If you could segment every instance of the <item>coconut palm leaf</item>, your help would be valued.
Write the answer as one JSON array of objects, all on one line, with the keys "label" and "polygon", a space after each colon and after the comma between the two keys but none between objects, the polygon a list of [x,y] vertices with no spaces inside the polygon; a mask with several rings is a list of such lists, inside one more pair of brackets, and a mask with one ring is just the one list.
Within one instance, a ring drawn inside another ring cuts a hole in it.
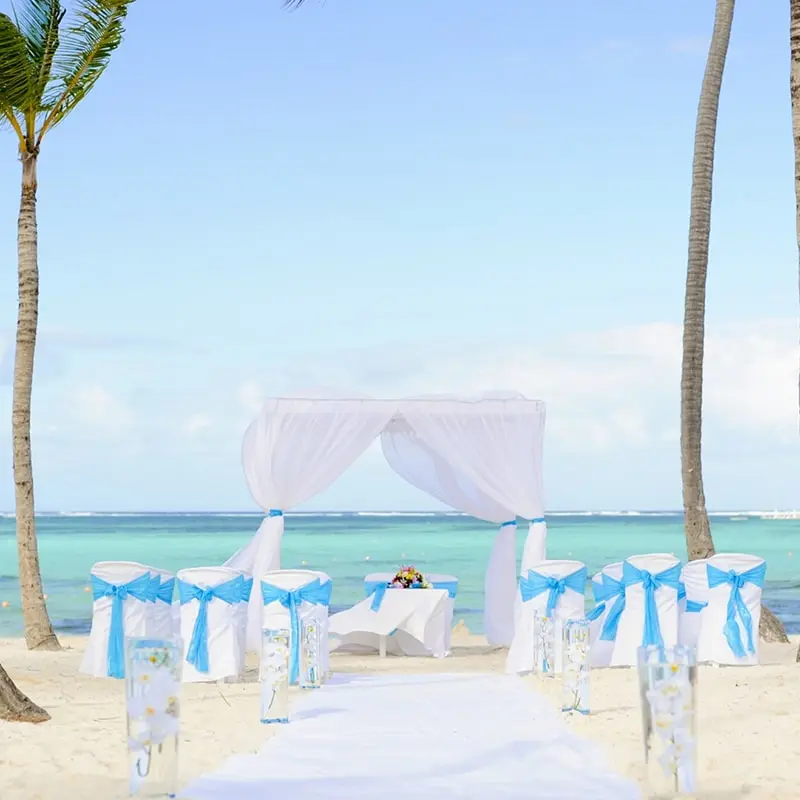
[{"label": "coconut palm leaf", "polygon": [[61,36],[60,43],[53,66],[52,83],[44,100],[44,106],[49,110],[39,132],[38,142],[50,128],[62,121],[91,90],[107,66],[113,53],[121,43],[124,32],[124,22],[128,8],[134,0],[78,0],[69,25]]},{"label": "coconut palm leaf", "polygon": [[33,74],[28,105],[30,109],[42,110],[42,100],[51,78],[53,63],[59,44],[59,29],[66,13],[59,0],[26,0],[19,8],[12,6],[17,28],[25,40],[27,51]]},{"label": "coconut palm leaf", "polygon": [[25,40],[11,19],[6,14],[0,14],[0,120],[12,126],[22,142],[24,138],[23,130],[24,120],[19,111],[25,107],[30,93],[33,77]]}]

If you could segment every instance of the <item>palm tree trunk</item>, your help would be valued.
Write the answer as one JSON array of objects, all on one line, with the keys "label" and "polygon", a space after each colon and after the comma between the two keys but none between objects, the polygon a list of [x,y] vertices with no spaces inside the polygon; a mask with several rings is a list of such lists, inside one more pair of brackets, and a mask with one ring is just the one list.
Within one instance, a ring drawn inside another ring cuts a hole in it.
[{"label": "palm tree trunk", "polygon": [[[790,0],[790,89],[795,165],[796,224],[798,244],[798,276],[800,289],[800,0]],[[798,648],[797,661],[800,662],[800,648]],[[800,381],[798,387],[798,398],[800,402]]]},{"label": "palm tree trunk", "polygon": [[686,282],[681,383],[681,453],[682,485],[687,551],[690,560],[709,557],[715,553],[706,506],[703,484],[701,455],[703,379],[706,286],[710,232],[714,158],[719,99],[734,13],[734,0],[717,0],[713,32],[699,101],[694,144],[687,278]]},{"label": "palm tree trunk", "polygon": [[34,491],[30,434],[31,400],[38,318],[39,277],[38,272],[38,243],[36,219],[37,165],[37,153],[23,152],[21,156],[22,164],[22,185],[18,229],[18,287],[19,299],[13,385],[12,426],[13,464],[15,488],[16,522],[21,599],[26,643],[30,650],[59,650],[60,646],[52,628],[44,600],[38,553],[35,520]]},{"label": "palm tree trunk", "polygon": [[46,711],[35,704],[20,691],[13,682],[0,663],[0,719],[15,722],[19,721],[37,723],[49,720],[50,716]]}]

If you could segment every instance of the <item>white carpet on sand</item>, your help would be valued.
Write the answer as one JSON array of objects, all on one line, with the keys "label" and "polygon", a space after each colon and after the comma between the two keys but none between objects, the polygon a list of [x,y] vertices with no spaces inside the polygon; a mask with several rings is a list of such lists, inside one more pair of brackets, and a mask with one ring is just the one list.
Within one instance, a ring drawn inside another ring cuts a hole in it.
[{"label": "white carpet on sand", "polygon": [[202,776],[178,795],[185,800],[259,800],[286,797],[295,800],[339,800],[413,798],[517,798],[557,800],[637,800],[641,796],[637,786],[610,772],[595,746],[572,735],[556,710],[515,676],[472,674],[377,676],[340,675],[320,689],[307,692],[296,705],[290,722],[256,754],[235,756],[214,773]]}]

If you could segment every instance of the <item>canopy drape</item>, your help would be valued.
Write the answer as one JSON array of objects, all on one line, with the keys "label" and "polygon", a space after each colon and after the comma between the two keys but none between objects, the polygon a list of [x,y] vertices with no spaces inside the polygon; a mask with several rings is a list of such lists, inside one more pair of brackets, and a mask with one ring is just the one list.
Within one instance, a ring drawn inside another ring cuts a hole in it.
[{"label": "canopy drape", "polygon": [[[243,466],[248,487],[253,498],[267,514],[252,541],[228,560],[224,565],[257,576],[280,568],[280,549],[284,526],[283,511],[294,507],[324,490],[346,471],[376,438],[395,412],[396,404],[386,401],[350,399],[274,398],[266,403],[261,413],[245,432],[242,453]],[[260,639],[260,592],[251,593],[248,632],[248,647],[257,647]]]},{"label": "canopy drape", "polygon": [[483,492],[468,478],[424,442],[403,416],[396,416],[381,434],[381,444],[386,459],[395,472],[412,485],[453,508],[480,519],[502,525],[494,543],[485,578],[484,613],[484,634],[490,644],[510,646],[513,637],[516,588],[516,516],[514,511]]},{"label": "canopy drape", "polygon": [[[494,543],[486,575],[485,631],[490,643],[509,645],[512,641],[517,577],[515,519],[518,515],[532,521],[523,556],[523,571],[544,558],[545,530],[542,507],[542,444],[545,414],[544,403],[517,395],[491,395],[470,399],[442,395],[395,401],[363,399],[309,397],[270,399],[245,433],[242,454],[247,485],[254,499],[267,514],[253,540],[225,563],[256,576],[280,568],[280,547],[284,526],[283,513],[328,488],[368,447],[381,432],[383,450],[390,465],[405,480],[448,505],[480,519],[503,524]],[[258,647],[260,638],[260,595],[253,591],[248,626],[248,647]]]}]

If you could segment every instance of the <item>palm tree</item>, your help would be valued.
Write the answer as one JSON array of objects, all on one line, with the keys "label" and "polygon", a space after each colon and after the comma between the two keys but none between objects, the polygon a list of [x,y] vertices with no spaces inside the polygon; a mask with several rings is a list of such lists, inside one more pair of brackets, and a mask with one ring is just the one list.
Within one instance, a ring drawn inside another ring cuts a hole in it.
[{"label": "palm tree", "polygon": [[[717,0],[714,25],[698,107],[693,160],[687,276],[686,281],[681,384],[681,453],[682,485],[687,551],[690,560],[706,558],[716,553],[707,512],[703,483],[701,455],[703,376],[706,288],[710,231],[714,158],[719,99],[733,20],[735,0]],[[768,641],[788,641],[784,628],[772,612],[762,607],[760,634]]]},{"label": "palm tree", "polygon": [[49,714],[31,701],[18,689],[2,666],[0,664],[0,719],[14,722],[19,721],[37,723],[46,721],[50,719]]},{"label": "palm tree", "polygon": [[[798,251],[800,255],[800,0],[790,0],[790,90],[792,113],[792,123],[794,146],[795,168],[796,222],[798,244]],[[797,661],[800,662],[800,647],[797,654]],[[798,385],[798,393],[800,398],[800,384]]]},{"label": "palm tree", "polygon": [[68,116],[96,83],[122,39],[124,20],[131,0],[75,0],[73,13],[68,17],[59,0],[23,0],[11,15],[0,14],[0,117],[15,133],[23,172],[18,227],[18,309],[12,407],[12,434],[17,538],[21,596],[27,648],[53,650],[60,648],[44,602],[38,554],[35,523],[34,488],[30,435],[31,400],[38,315],[39,278],[37,248],[38,244],[36,214],[37,164],[44,136]]}]

